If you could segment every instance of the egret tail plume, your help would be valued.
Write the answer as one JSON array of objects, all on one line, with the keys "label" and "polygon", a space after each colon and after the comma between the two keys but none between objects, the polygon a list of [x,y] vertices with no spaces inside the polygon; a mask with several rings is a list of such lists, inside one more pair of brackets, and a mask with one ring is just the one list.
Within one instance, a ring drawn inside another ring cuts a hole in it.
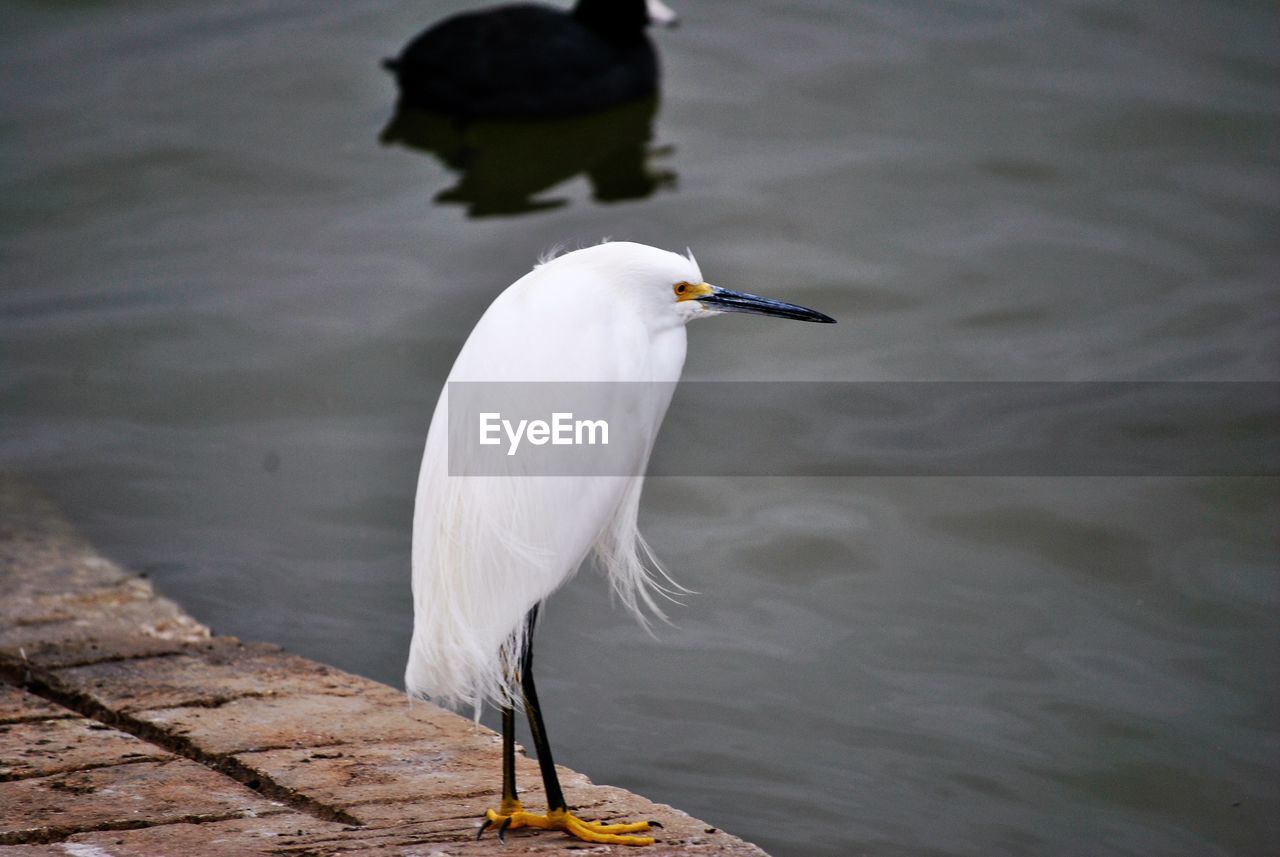
[{"label": "egret tail plume", "polygon": [[678,595],[695,593],[678,583],[669,575],[640,532],[638,524],[639,505],[643,487],[643,478],[636,477],[623,496],[616,513],[603,530],[593,549],[594,558],[609,580],[613,593],[646,630],[651,631],[650,615],[668,623],[667,616],[655,598],[655,594],[675,604],[681,604]]}]

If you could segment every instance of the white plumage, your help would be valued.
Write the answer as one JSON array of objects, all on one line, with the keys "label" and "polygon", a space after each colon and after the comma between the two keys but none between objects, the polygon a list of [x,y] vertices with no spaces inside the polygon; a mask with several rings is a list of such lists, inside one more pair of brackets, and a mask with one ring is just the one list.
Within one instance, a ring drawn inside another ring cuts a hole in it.
[{"label": "white plumage", "polygon": [[[584,821],[570,811],[557,775],[533,677],[531,632],[537,605],[572,576],[592,551],[626,607],[644,623],[646,606],[661,616],[653,593],[667,593],[662,572],[636,528],[643,474],[686,356],[685,324],[693,318],[727,312],[746,312],[814,322],[834,321],[817,311],[706,284],[694,258],[632,243],[606,243],[546,261],[499,294],[477,324],[455,361],[432,418],[417,489],[413,541],[414,630],[405,681],[410,694],[453,705],[493,703],[503,711],[503,782],[501,803],[486,812],[478,835],[495,826],[499,837],[522,827],[563,830],[587,842],[641,846],[655,843],[648,822],[606,823]],[[518,410],[560,406],[563,387],[590,388],[592,416],[625,430],[611,433],[604,456],[587,449],[588,462],[602,467],[539,470],[529,462],[500,457],[494,469],[470,467],[486,461],[483,438],[471,432],[470,420],[494,408],[487,399],[473,412],[472,393],[515,389]],[[525,708],[542,777],[547,813],[525,811],[515,783],[515,710]]]},{"label": "white plumage", "polygon": [[[522,698],[512,673],[526,644],[524,619],[528,611],[568,580],[593,550],[623,604],[644,622],[644,606],[661,615],[653,599],[662,573],[636,527],[643,476],[449,476],[447,457],[448,386],[440,396],[429,430],[417,489],[413,536],[414,630],[406,677],[409,693],[449,705],[516,704]],[[697,300],[678,300],[671,290],[676,283],[702,284],[702,274],[693,258],[637,244],[615,242],[579,250],[542,263],[502,292],[479,320],[454,363],[448,381],[515,381],[662,382],[668,395],[640,397],[629,416],[650,427],[640,433],[647,441],[627,450],[629,473],[642,474],[669,400],[670,385],[680,378],[686,351],[685,323],[692,317],[722,312]]]}]

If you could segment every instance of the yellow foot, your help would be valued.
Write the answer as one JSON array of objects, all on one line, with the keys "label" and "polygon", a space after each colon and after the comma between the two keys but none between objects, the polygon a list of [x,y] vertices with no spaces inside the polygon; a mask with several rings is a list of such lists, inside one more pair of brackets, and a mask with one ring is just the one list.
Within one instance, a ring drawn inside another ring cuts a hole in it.
[{"label": "yellow foot", "polygon": [[611,824],[583,821],[564,809],[551,810],[545,816],[524,812],[519,801],[504,801],[499,811],[489,810],[478,834],[477,839],[491,826],[497,826],[499,839],[504,839],[507,830],[527,827],[550,830],[562,830],[584,841],[598,843],[641,846],[654,844],[654,837],[624,835],[650,830],[650,822]]}]

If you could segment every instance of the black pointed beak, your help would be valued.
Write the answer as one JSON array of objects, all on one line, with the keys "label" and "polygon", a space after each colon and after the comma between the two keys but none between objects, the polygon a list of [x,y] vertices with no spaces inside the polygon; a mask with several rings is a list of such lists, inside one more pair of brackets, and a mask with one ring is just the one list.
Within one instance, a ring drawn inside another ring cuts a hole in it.
[{"label": "black pointed beak", "polygon": [[823,313],[804,307],[750,294],[712,286],[712,293],[695,299],[701,303],[722,312],[737,312],[764,315],[817,323],[836,323],[835,319]]}]

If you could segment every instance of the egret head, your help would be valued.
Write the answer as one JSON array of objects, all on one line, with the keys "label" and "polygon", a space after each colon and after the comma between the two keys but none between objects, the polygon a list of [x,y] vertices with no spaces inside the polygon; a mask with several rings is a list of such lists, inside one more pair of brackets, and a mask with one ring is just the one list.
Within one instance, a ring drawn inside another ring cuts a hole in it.
[{"label": "egret head", "polygon": [[738,312],[820,323],[835,323],[835,319],[820,312],[800,306],[747,293],[730,290],[703,282],[680,281],[672,285],[672,293],[676,302],[676,307],[686,320],[729,312]]},{"label": "egret head", "polygon": [[589,264],[605,275],[601,280],[621,293],[651,321],[682,323],[727,312],[738,312],[820,323],[835,323],[834,319],[820,312],[797,305],[713,285],[706,282],[690,250],[684,256],[644,245],[626,242],[608,242],[558,259]]}]

